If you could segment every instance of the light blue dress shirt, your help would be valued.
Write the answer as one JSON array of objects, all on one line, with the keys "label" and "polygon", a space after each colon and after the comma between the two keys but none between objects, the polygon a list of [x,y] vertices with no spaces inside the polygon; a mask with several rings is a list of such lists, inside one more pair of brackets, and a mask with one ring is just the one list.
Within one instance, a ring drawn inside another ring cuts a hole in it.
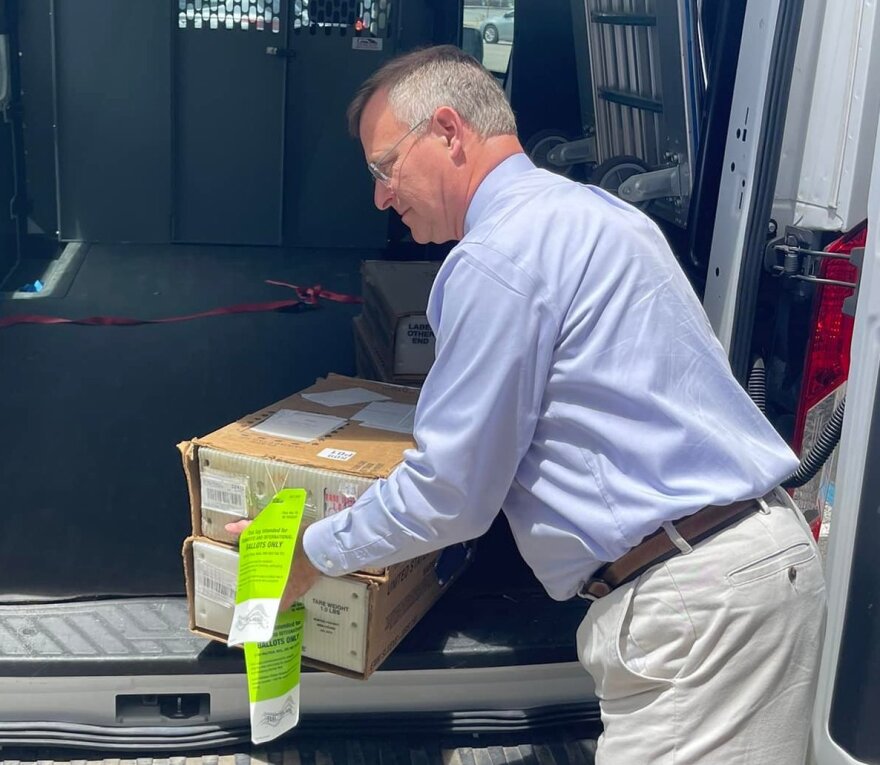
[{"label": "light blue dress shirt", "polygon": [[467,211],[463,238],[442,264],[431,293],[427,315],[436,336],[436,360],[423,387],[415,416],[415,447],[387,480],[378,481],[349,509],[310,526],[303,539],[307,556],[324,574],[339,575],[367,566],[387,565],[484,534],[502,506],[521,554],[553,599],[568,599],[602,562],[615,560],[666,521],[678,519],[708,504],[724,504],[765,494],[796,468],[798,460],[738,384],[692,288],[656,225],[639,211],[596,188],[580,185],[536,168],[524,154],[517,154],[503,162],[482,181]]}]

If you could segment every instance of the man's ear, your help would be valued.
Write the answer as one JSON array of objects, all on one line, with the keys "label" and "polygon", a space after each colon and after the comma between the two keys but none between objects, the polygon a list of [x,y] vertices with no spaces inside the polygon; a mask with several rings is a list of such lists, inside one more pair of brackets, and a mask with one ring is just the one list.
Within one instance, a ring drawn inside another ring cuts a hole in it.
[{"label": "man's ear", "polygon": [[445,140],[447,146],[453,154],[453,156],[457,156],[462,150],[462,141],[464,137],[464,124],[460,116],[454,108],[444,106],[437,109],[434,115],[435,130],[440,137]]}]

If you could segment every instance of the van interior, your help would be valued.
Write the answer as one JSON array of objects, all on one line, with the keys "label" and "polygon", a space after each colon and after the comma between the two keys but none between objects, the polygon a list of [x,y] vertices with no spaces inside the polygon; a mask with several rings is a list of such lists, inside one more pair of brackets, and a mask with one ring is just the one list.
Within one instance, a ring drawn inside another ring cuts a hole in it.
[{"label": "van interior", "polygon": [[[0,316],[23,321],[0,329],[0,407],[4,457],[0,464],[0,674],[125,675],[244,671],[241,653],[193,638],[176,654],[170,641],[153,650],[121,638],[119,624],[82,617],[83,607],[165,604],[179,610],[184,598],[180,543],[190,533],[187,491],[176,446],[303,388],[330,372],[356,375],[352,327],[359,306],[324,302],[279,310],[141,324],[54,324],[56,318],[112,317],[156,321],[237,305],[294,299],[297,293],[269,281],[358,295],[363,260],[442,260],[451,245],[417,245],[394,213],[376,211],[360,145],[346,133],[345,108],[363,79],[396,54],[428,44],[459,44],[492,69],[513,105],[525,149],[539,166],[618,192],[659,222],[698,294],[705,289],[738,61],[745,4],[594,0],[485,0],[464,4],[442,0],[171,0],[135,4],[110,0],[4,0],[0,5],[6,80],[0,135],[0,201],[12,214],[0,216]],[[502,514],[479,544],[474,564],[388,658],[383,671],[574,663],[574,633],[588,605],[550,600],[516,551]],[[784,285],[760,264],[743,299],[751,305],[732,352],[734,371],[745,386],[756,367],[767,369],[763,406],[781,433],[793,440],[815,284]],[[597,726],[597,704],[586,698],[583,704],[487,722],[502,731],[537,726]],[[763,178],[768,215],[780,150],[769,140]],[[778,86],[785,94],[793,47],[779,56]],[[516,12],[510,43],[490,20]],[[761,254],[776,234],[765,225],[756,243]],[[90,648],[116,639],[124,647],[111,654]],[[435,725],[456,727],[449,714]],[[780,137],[785,108],[775,118]]]}]

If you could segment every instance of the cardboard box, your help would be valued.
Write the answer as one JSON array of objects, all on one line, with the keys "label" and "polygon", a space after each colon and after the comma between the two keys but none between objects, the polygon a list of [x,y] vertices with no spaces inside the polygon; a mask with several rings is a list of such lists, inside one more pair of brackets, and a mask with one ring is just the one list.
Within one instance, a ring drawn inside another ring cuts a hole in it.
[{"label": "cardboard box", "polygon": [[426,375],[395,375],[383,366],[382,360],[371,337],[364,316],[358,316],[353,318],[353,325],[356,369],[358,376],[367,379],[381,381],[386,383],[414,387],[420,386],[424,382]]},{"label": "cardboard box", "polygon": [[306,521],[320,519],[351,506],[372,483],[374,479],[225,451],[207,446],[200,446],[196,451],[201,497],[201,527],[193,532],[221,542],[234,543],[236,538],[224,529],[225,524],[239,518],[253,519],[271,500],[278,491],[284,488],[303,488],[309,493],[303,516]]},{"label": "cardboard box", "polygon": [[[403,638],[445,591],[467,561],[458,556],[452,575],[444,570],[443,553],[434,553],[389,568],[385,576],[379,577],[357,574],[336,578],[322,577],[303,600],[307,613],[303,639],[303,664],[363,680],[376,670]],[[199,635],[225,643],[232,620],[238,567],[237,549],[207,539],[190,537],[184,541],[183,552],[190,630]]]},{"label": "cardboard box", "polygon": [[[307,399],[304,395],[329,393],[354,388],[362,388],[388,397],[393,403],[415,407],[418,390],[331,374],[309,388],[205,436],[179,444],[189,491],[193,534],[232,544],[236,540],[222,527],[239,518],[254,518],[281,488],[305,488],[310,493],[305,518],[322,518],[351,505],[378,478],[387,477],[402,460],[405,450],[415,446],[411,432],[398,432],[365,426],[351,419],[364,409],[364,403],[330,407]],[[253,430],[281,411],[292,411],[339,417],[345,424],[329,434],[308,442],[296,441]]]},{"label": "cardboard box", "polygon": [[415,261],[365,261],[362,267],[363,316],[381,361],[381,366],[393,376],[409,375],[426,376],[434,360],[434,336],[426,317],[426,310],[431,289],[440,266],[438,262]]}]

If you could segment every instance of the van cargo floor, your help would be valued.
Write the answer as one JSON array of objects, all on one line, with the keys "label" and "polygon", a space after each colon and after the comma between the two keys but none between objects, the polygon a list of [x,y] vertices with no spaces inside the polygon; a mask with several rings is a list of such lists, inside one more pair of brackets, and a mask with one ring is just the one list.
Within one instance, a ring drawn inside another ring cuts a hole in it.
[{"label": "van cargo floor", "polygon": [[[0,432],[4,456],[0,464],[0,561],[0,599],[181,594],[180,544],[190,529],[186,494],[176,443],[204,434],[306,386],[329,372],[354,373],[352,321],[360,306],[326,303],[316,309],[292,314],[264,313],[224,316],[170,324],[123,327],[19,325],[0,330]],[[295,298],[294,291],[264,283],[268,279],[359,294],[361,259],[380,257],[381,252],[290,250],[276,248],[91,244],[74,278],[62,296],[27,300],[0,299],[0,315],[29,314],[76,317],[101,315],[152,318],[189,314],[232,304]]]}]

